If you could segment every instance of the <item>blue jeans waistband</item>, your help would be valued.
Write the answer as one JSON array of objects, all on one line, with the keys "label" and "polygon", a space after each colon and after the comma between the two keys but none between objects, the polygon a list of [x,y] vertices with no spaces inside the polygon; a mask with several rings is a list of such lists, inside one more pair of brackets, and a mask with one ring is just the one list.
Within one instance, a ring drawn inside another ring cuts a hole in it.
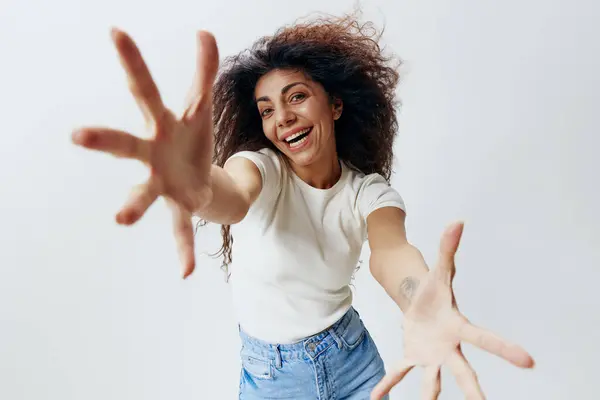
[{"label": "blue jeans waistband", "polygon": [[287,360],[298,359],[314,358],[334,344],[341,349],[343,339],[351,329],[360,329],[362,326],[358,313],[352,306],[350,309],[336,322],[330,327],[316,334],[295,343],[287,344],[281,344],[269,343],[250,336],[241,329],[239,331],[243,347],[243,351],[248,351],[268,359],[275,360],[279,362]]}]

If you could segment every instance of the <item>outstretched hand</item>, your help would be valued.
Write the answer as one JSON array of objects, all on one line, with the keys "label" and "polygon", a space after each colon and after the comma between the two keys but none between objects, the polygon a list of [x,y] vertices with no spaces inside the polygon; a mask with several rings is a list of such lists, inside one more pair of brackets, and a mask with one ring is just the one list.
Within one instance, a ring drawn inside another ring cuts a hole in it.
[{"label": "outstretched hand", "polygon": [[471,324],[458,310],[452,288],[452,283],[455,272],[454,257],[459,244],[464,226],[460,223],[448,228],[444,233],[441,240],[440,256],[437,267],[431,270],[415,294],[404,316],[404,359],[379,382],[372,392],[371,400],[380,399],[405,377],[415,367],[424,367],[424,374],[421,399],[436,400],[441,389],[440,368],[444,365],[449,368],[467,399],[478,400],[485,398],[475,372],[461,351],[461,342],[467,342],[498,356],[520,368],[531,368],[535,365],[532,357],[522,348],[501,338],[489,331]]},{"label": "outstretched hand", "polygon": [[173,215],[173,226],[179,254],[184,267],[184,278],[193,271],[195,263],[193,242],[192,213],[210,202],[212,198],[210,176],[213,154],[212,88],[218,68],[218,51],[214,37],[208,32],[200,31],[197,36],[198,51],[195,77],[188,96],[187,106],[179,118],[164,105],[157,87],[134,41],[126,33],[113,28],[111,35],[128,80],[129,88],[144,116],[151,138],[143,139],[123,131],[102,127],[83,127],[73,132],[72,139],[76,145],[116,156],[140,161],[149,167],[150,175],[147,181],[133,188],[129,198],[116,216],[118,224],[131,225],[138,221],[159,196],[165,197]]}]

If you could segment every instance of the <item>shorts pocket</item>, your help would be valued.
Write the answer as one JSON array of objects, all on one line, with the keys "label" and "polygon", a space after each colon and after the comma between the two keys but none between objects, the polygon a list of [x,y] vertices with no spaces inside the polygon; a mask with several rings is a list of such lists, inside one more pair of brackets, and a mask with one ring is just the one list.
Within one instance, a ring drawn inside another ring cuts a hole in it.
[{"label": "shorts pocket", "polygon": [[351,350],[361,344],[365,337],[366,333],[366,329],[360,318],[356,312],[354,312],[346,328],[340,336],[340,339],[348,350]]},{"label": "shorts pocket", "polygon": [[247,354],[242,354],[241,364],[244,371],[254,379],[264,379],[262,380],[272,379],[273,375],[272,370],[272,365],[270,360],[260,359],[251,355]]}]

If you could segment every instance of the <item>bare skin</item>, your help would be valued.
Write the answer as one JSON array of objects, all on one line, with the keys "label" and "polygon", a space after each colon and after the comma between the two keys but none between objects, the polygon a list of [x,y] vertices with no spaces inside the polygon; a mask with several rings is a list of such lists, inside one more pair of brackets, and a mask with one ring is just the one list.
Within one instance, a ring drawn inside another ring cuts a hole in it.
[{"label": "bare skin", "polygon": [[474,371],[461,350],[461,342],[466,342],[503,359],[520,368],[533,368],[534,360],[522,347],[510,342],[483,328],[473,325],[458,309],[452,287],[452,283],[455,273],[455,257],[463,231],[463,223],[455,223],[449,226],[442,235],[437,266],[430,270],[419,251],[407,241],[404,226],[405,213],[396,208],[383,208],[372,213],[368,218],[371,253],[370,268],[373,275],[404,313],[404,359],[383,378],[373,391],[371,399],[380,399],[396,385],[415,367],[423,367],[422,399],[437,399],[441,390],[441,366],[447,366],[468,400],[484,400],[485,396]]},{"label": "bare skin", "polygon": [[[255,95],[258,111],[261,117],[264,134],[286,157],[295,173],[311,186],[323,189],[330,187],[337,181],[341,173],[336,147],[334,123],[341,115],[343,106],[339,99],[332,102],[321,85],[307,77],[302,71],[288,70],[273,70],[264,75],[258,82],[255,89]],[[302,146],[295,148],[284,140],[289,134],[300,129],[311,129]]]},{"label": "bare skin", "polygon": [[77,145],[119,157],[141,161],[149,168],[150,176],[147,181],[133,188],[130,197],[116,216],[117,224],[132,225],[140,219],[159,196],[164,196],[172,212],[174,233],[182,265],[183,278],[189,276],[195,267],[192,215],[196,214],[213,222],[227,224],[239,222],[244,216],[261,189],[260,174],[250,161],[234,160],[224,169],[213,165],[212,89],[218,66],[218,51],[214,37],[209,32],[199,32],[197,36],[198,44],[197,69],[188,97],[187,106],[179,118],[166,107],[137,46],[127,34],[114,28],[111,35],[119,56],[120,61],[127,75],[129,88],[144,116],[151,139],[141,139],[129,133],[104,127],[84,127],[73,131],[72,140]]}]

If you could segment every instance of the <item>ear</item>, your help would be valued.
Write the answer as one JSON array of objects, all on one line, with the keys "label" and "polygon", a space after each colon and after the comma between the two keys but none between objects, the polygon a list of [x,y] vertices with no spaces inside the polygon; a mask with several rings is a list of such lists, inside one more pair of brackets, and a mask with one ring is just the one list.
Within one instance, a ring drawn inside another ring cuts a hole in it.
[{"label": "ear", "polygon": [[335,120],[337,120],[341,117],[343,109],[343,103],[341,99],[337,98],[333,98],[332,106],[333,118]]}]

